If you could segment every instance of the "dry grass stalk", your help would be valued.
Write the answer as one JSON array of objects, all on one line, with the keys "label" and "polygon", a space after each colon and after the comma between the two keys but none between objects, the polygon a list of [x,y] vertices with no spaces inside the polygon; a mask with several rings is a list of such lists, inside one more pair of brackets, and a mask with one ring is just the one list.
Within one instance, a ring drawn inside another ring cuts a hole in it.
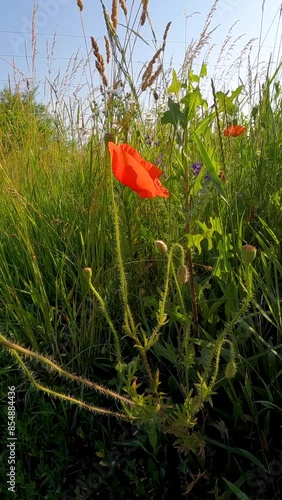
[{"label": "dry grass stalk", "polygon": [[218,6],[219,0],[214,0],[214,2],[207,17],[202,31],[199,37],[196,41],[190,43],[187,48],[185,53],[184,62],[181,69],[181,77],[183,78],[187,73],[187,72],[191,67],[193,60],[200,54],[201,50],[209,41],[212,34],[216,28],[212,29],[213,30],[208,31],[215,12]]},{"label": "dry grass stalk", "polygon": [[36,77],[36,63],[37,45],[36,28],[37,14],[38,6],[34,3],[32,18],[32,68],[32,74],[33,84],[35,83]]},{"label": "dry grass stalk", "polygon": [[99,47],[94,37],[91,36],[91,41],[93,52],[96,58],[96,62],[95,65],[97,70],[102,78],[103,84],[108,87],[108,83],[107,78],[105,74],[105,66],[103,57],[99,51]]},{"label": "dry grass stalk", "polygon": [[140,23],[142,27],[145,23],[147,16],[148,6],[149,0],[141,0],[142,6],[143,7],[141,15],[140,22]]},{"label": "dry grass stalk", "polygon": [[84,8],[82,0],[77,0],[77,6],[79,7],[80,11],[81,13],[83,9]]},{"label": "dry grass stalk", "polygon": [[162,49],[164,50],[167,38],[168,32],[172,23],[171,20],[166,26],[165,31],[163,37],[163,42]]},{"label": "dry grass stalk", "polygon": [[117,0],[112,0],[112,11],[111,18],[113,26],[115,30],[117,29],[118,21],[118,7]]},{"label": "dry grass stalk", "polygon": [[141,87],[141,91],[145,91],[148,87],[152,87],[151,86],[158,77],[162,71],[163,68],[162,65],[159,65],[159,66],[155,72],[150,78],[143,82],[142,81]]},{"label": "dry grass stalk", "polygon": [[111,56],[110,47],[110,43],[108,38],[106,37],[108,36],[104,36],[105,43],[106,57],[106,61],[108,65],[110,61],[110,54]]},{"label": "dry grass stalk", "polygon": [[153,70],[153,66],[156,61],[160,55],[163,49],[162,46],[161,48],[157,50],[150,62],[149,62],[147,67],[144,72],[142,78],[142,86],[146,84],[146,83],[150,78]]},{"label": "dry grass stalk", "polygon": [[120,6],[123,11],[125,15],[126,17],[127,15],[128,10],[127,12],[126,0],[119,0],[119,2]]},{"label": "dry grass stalk", "polygon": [[228,31],[226,36],[221,47],[221,49],[218,58],[216,62],[216,67],[220,65],[224,60],[226,56],[226,48],[229,47],[229,44],[232,39],[232,33],[233,29],[236,25],[238,22],[237,20],[230,28]]}]

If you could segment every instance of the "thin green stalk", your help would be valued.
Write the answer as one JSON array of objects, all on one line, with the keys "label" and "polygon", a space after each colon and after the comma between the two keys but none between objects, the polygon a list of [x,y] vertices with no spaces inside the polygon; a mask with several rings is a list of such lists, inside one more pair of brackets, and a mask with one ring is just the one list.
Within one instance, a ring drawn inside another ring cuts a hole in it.
[{"label": "thin green stalk", "polygon": [[114,219],[115,233],[116,243],[117,259],[120,277],[121,290],[121,294],[124,308],[124,318],[125,326],[128,332],[135,333],[136,331],[136,327],[134,321],[128,302],[128,290],[126,278],[124,270],[122,254],[121,249],[121,242],[119,226],[118,213],[118,208],[115,199],[113,183],[112,171],[110,168],[110,182],[111,196],[113,205]]},{"label": "thin green stalk", "polygon": [[37,360],[44,364],[48,365],[49,367],[59,373],[60,375],[78,382],[108,396],[112,397],[126,404],[134,405],[134,402],[129,399],[122,396],[109,389],[76,375],[69,373],[54,362],[42,355],[41,355],[7,340],[1,333],[0,336],[0,344],[6,347],[13,352],[19,353]]},{"label": "thin green stalk", "polygon": [[83,273],[86,274],[88,279],[88,284],[89,288],[94,295],[98,301],[103,314],[108,324],[113,335],[114,340],[117,359],[119,365],[121,366],[122,362],[122,358],[121,351],[118,334],[108,313],[106,307],[105,303],[101,296],[98,292],[93,285],[91,281],[91,277],[92,273],[91,272],[85,273],[87,272]]},{"label": "thin green stalk", "polygon": [[75,404],[81,407],[90,411],[105,415],[112,416],[128,420],[132,420],[134,418],[127,415],[122,414],[118,412],[115,412],[94,406],[86,403],[71,396],[68,396],[64,394],[60,393],[38,383],[32,375],[31,373],[23,362],[19,355],[15,351],[11,350],[13,356],[14,356],[18,363],[22,368],[24,372],[30,380],[35,388],[52,396],[70,402],[71,404]]},{"label": "thin green stalk", "polygon": [[252,294],[252,270],[251,263],[245,266],[246,275],[247,295],[241,307],[230,322],[228,322],[225,328],[216,341],[214,346],[211,350],[209,357],[208,363],[203,377],[203,382],[208,385],[208,379],[210,375],[212,363],[215,355],[216,357],[215,366],[213,370],[213,375],[210,384],[209,384],[212,388],[216,381],[218,375],[219,369],[219,364],[220,356],[223,345],[226,341],[225,337],[232,331],[232,329],[239,319],[245,312],[251,300]]},{"label": "thin green stalk", "polygon": [[[188,159],[188,143],[186,134],[184,131],[184,152],[182,156],[183,165],[184,171],[184,185],[185,207],[185,230],[186,234],[190,234],[190,202],[191,204],[190,195],[189,170]],[[192,313],[194,333],[196,334],[198,330],[198,313],[195,283],[193,272],[193,264],[191,250],[188,246],[186,254],[187,256],[187,265],[190,276],[190,287],[191,295]]]}]

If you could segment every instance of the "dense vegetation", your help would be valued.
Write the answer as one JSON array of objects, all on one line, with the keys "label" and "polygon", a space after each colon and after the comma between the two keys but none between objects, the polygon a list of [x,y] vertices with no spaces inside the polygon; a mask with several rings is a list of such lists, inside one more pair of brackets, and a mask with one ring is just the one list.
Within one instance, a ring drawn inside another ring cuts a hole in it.
[{"label": "dense vegetation", "polygon": [[[139,84],[132,81],[117,32],[117,10],[110,17],[104,7],[109,53],[120,70],[125,86],[118,92],[114,83],[108,88],[103,60],[94,37],[91,42],[104,90],[98,104],[90,103],[93,122],[89,135],[84,135],[85,124],[77,131],[70,111],[67,122],[36,101],[36,91],[6,88],[0,95],[0,153],[1,181],[0,215],[1,419],[5,429],[1,459],[1,498],[13,498],[7,480],[6,422],[8,418],[7,387],[16,387],[16,496],[21,499],[131,499],[206,498],[222,500],[233,499],[281,499],[282,458],[281,449],[282,271],[281,248],[282,225],[281,150],[282,138],[281,89],[275,73],[266,77],[257,100],[247,118],[248,94],[244,85],[225,93],[211,83],[210,104],[203,93],[202,82],[207,80],[208,65],[203,64],[198,76],[189,64],[184,73],[171,72],[169,84],[156,91],[161,72],[154,67],[165,48],[169,25],[165,31],[163,43],[147,66]],[[129,174],[131,161],[143,179],[145,166],[134,151],[163,171],[156,194],[137,190]],[[155,93],[149,117],[140,101],[147,89]],[[119,155],[118,168],[123,169],[120,183],[109,150]],[[143,1],[140,27],[145,23],[148,2]],[[129,156],[120,150],[125,141],[133,146]],[[127,3],[119,2],[124,14]]]}]

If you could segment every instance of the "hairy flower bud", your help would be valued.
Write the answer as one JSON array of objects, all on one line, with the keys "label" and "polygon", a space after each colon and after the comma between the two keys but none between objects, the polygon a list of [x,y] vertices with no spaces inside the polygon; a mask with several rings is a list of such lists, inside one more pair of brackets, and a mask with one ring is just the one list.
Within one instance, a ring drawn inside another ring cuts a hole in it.
[{"label": "hairy flower bud", "polygon": [[225,370],[225,374],[226,378],[230,379],[234,377],[236,373],[237,369],[237,367],[234,360],[230,360],[227,365]]},{"label": "hairy flower bud", "polygon": [[254,246],[250,245],[244,245],[241,251],[242,259],[245,265],[248,265],[252,263],[255,258],[257,249]]},{"label": "hairy flower bud", "polygon": [[177,274],[178,280],[180,284],[184,284],[188,282],[189,278],[189,273],[187,268],[185,265],[181,265],[178,267]]},{"label": "hairy flower bud", "polygon": [[85,268],[84,269],[83,267],[82,272],[86,279],[87,279],[91,280],[92,276],[92,269],[88,267]]},{"label": "hairy flower bud", "polygon": [[155,242],[155,246],[157,250],[161,253],[167,253],[168,249],[166,244],[161,240],[156,240]]}]

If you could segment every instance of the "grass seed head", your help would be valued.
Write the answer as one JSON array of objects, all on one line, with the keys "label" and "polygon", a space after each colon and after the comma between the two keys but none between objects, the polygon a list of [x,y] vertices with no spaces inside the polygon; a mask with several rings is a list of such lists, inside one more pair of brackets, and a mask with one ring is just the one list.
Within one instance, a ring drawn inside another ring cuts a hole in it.
[{"label": "grass seed head", "polygon": [[120,6],[123,11],[125,16],[127,16],[127,11],[126,0],[119,0],[119,2]]},{"label": "grass seed head", "polygon": [[79,7],[80,11],[81,13],[84,7],[82,0],[77,0],[77,6]]},{"label": "grass seed head", "polygon": [[110,46],[109,39],[108,40],[107,36],[104,36],[105,43],[106,57],[106,61],[108,65],[110,61],[110,54],[111,54],[110,50]]},{"label": "grass seed head", "polygon": [[112,11],[111,18],[113,26],[115,30],[117,29],[118,21],[118,9],[117,0],[112,0]]},{"label": "grass seed head", "polygon": [[140,22],[140,23],[142,27],[145,23],[147,17],[148,11],[148,6],[149,0],[141,0],[142,5],[143,7],[141,15]]}]

